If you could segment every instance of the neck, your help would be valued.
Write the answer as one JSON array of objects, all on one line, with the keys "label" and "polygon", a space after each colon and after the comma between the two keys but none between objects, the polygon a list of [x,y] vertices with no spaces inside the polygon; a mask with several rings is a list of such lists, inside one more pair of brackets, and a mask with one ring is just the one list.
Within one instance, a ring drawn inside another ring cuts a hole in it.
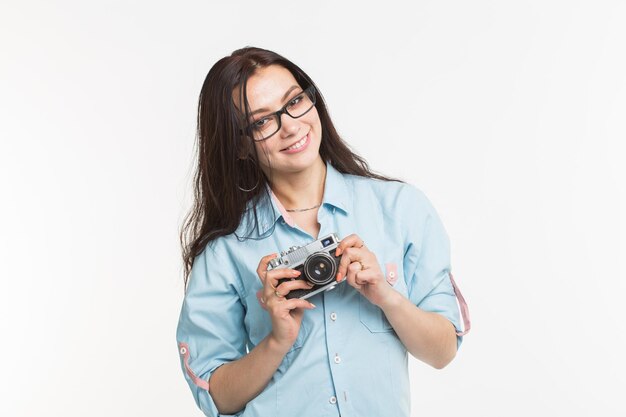
[{"label": "neck", "polygon": [[326,174],[326,167],[321,158],[318,158],[315,164],[305,170],[280,176],[276,175],[271,184],[271,189],[286,209],[299,209],[311,207],[321,203],[323,196]]}]

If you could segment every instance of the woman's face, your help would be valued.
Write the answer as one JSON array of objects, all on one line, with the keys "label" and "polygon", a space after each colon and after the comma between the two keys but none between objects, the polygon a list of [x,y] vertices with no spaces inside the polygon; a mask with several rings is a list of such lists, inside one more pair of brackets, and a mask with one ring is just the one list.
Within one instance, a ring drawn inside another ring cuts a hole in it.
[{"label": "woman's face", "polygon": [[[255,147],[262,170],[269,176],[271,167],[272,175],[283,175],[302,171],[313,166],[320,159],[319,152],[322,134],[321,124],[317,110],[315,107],[299,118],[293,118],[283,112],[281,116],[281,128],[274,134],[264,141],[255,141]],[[302,94],[303,90],[290,71],[276,64],[257,70],[253,76],[248,79],[247,90],[247,96],[252,116],[251,123],[256,122],[263,123],[263,118],[281,109],[288,103],[294,103],[298,96]]]}]

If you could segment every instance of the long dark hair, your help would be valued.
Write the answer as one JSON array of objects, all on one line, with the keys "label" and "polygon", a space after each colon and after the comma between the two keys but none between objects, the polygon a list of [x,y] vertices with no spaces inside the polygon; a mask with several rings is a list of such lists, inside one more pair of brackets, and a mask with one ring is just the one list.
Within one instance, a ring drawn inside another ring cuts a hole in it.
[{"label": "long dark hair", "polygon": [[[247,80],[259,69],[272,65],[279,65],[290,71],[301,87],[316,86],[316,108],[321,122],[322,136],[319,152],[323,161],[331,163],[339,172],[384,180],[390,179],[372,172],[365,160],[350,150],[347,144],[341,139],[332,122],[320,91],[309,76],[292,62],[272,51],[251,47],[235,50],[231,55],[219,60],[210,70],[200,92],[197,119],[197,163],[194,178],[194,205],[185,218],[180,235],[185,270],[184,277],[186,286],[195,257],[201,253],[207,244],[219,237],[235,233],[250,202],[254,208],[266,190],[267,180],[260,167],[252,140],[243,133],[241,127],[249,118],[249,108],[246,95]],[[244,104],[243,112],[237,109],[234,100],[234,94],[238,95]]]}]

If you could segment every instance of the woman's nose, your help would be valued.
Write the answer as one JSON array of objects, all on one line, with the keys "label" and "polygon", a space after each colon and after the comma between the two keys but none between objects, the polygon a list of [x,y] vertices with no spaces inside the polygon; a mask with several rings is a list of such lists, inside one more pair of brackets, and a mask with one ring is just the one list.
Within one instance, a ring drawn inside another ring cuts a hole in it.
[{"label": "woman's nose", "polygon": [[281,123],[281,136],[285,138],[291,137],[297,133],[300,129],[300,122],[296,119],[293,118],[286,114],[282,114],[281,117],[282,118]]}]

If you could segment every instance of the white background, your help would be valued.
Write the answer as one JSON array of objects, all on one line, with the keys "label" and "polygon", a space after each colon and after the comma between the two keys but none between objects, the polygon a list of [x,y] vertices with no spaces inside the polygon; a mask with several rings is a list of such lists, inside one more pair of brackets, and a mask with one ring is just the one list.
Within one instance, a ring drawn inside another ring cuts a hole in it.
[{"label": "white background", "polygon": [[247,44],[272,49],[293,60],[312,76],[323,92],[340,133],[377,171],[412,182],[427,193],[443,218],[452,241],[454,273],[468,301],[474,326],[453,363],[439,372],[411,359],[413,416],[626,415],[623,393],[626,381],[624,314],[626,235],[625,147],[626,129],[626,1],[437,1],[372,3],[267,1],[244,3],[135,1],[3,1],[0,10],[0,416],[200,416],[180,370],[174,334],[183,290],[178,230],[190,202],[196,103],[203,80],[214,61]]}]

